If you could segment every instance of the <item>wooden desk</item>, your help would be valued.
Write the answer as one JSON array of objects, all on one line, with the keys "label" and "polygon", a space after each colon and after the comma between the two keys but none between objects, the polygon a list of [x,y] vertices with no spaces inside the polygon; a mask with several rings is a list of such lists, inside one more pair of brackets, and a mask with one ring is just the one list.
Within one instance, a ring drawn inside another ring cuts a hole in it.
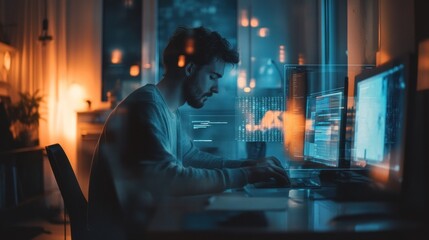
[{"label": "wooden desk", "polygon": [[385,202],[336,202],[322,197],[314,193],[308,198],[281,197],[285,202],[286,207],[282,210],[264,210],[244,211],[240,210],[240,198],[248,201],[249,196],[241,191],[229,191],[215,196],[231,197],[236,200],[236,210],[206,210],[211,196],[200,196],[176,198],[167,200],[159,205],[155,215],[149,225],[147,231],[140,235],[136,234],[135,239],[265,239],[381,239],[403,239],[421,233],[427,233],[427,225],[420,220],[407,216],[401,215],[396,204]]}]

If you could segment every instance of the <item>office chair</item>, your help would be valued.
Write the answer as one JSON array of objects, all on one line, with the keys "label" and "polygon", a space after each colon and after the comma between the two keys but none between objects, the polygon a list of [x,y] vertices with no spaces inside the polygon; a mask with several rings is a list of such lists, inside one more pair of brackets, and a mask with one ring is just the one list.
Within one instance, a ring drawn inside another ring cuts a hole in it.
[{"label": "office chair", "polygon": [[45,147],[52,170],[64,201],[64,203],[69,215],[71,232],[71,236],[73,240],[90,240],[89,233],[87,226],[87,207],[88,203],[83,194],[68,158],[62,147],[58,144],[54,144]]}]

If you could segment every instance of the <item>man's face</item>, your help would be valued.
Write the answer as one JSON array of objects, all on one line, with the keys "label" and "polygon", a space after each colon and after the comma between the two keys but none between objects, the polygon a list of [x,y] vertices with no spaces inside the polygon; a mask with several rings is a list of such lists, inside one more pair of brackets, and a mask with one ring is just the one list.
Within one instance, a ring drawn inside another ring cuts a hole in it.
[{"label": "man's face", "polygon": [[200,108],[204,106],[204,102],[214,93],[218,93],[218,79],[222,77],[224,73],[225,66],[225,62],[219,59],[215,59],[210,63],[203,66],[197,67],[189,77],[185,81],[184,90],[185,100],[191,107],[196,108]]}]

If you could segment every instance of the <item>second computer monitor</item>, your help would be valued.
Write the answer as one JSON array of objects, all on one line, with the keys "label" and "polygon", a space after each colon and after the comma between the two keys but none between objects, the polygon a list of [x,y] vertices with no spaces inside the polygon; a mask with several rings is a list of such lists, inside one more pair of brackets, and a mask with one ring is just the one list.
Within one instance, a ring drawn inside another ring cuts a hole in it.
[{"label": "second computer monitor", "polygon": [[310,162],[322,165],[328,167],[344,167],[344,142],[345,122],[347,102],[347,87],[338,89],[312,94],[307,97],[305,132],[304,147],[304,160]]}]

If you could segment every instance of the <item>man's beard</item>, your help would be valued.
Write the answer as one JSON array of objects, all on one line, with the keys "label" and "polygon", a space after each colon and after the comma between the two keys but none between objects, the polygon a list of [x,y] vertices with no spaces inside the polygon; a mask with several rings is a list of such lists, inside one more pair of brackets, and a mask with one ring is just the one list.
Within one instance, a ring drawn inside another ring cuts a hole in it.
[{"label": "man's beard", "polygon": [[201,108],[205,105],[204,104],[201,100],[203,97],[202,92],[198,89],[195,77],[196,76],[192,74],[189,78],[185,80],[184,88],[184,92],[185,100],[188,104],[190,106],[197,109]]}]

